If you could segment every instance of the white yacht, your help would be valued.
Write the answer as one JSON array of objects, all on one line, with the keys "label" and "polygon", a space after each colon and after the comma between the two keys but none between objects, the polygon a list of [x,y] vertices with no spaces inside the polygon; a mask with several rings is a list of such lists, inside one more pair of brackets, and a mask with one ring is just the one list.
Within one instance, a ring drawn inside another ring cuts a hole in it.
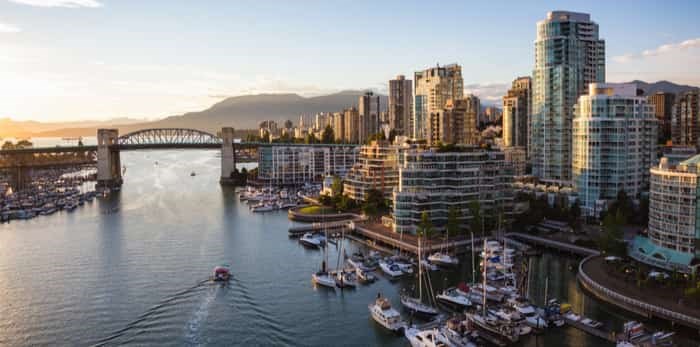
[{"label": "white yacht", "polygon": [[383,261],[379,261],[379,266],[384,273],[392,278],[397,278],[404,275],[404,273],[399,266],[390,261],[381,260]]},{"label": "white yacht", "polygon": [[429,256],[427,260],[434,264],[441,266],[448,266],[446,267],[456,266],[460,263],[459,262],[458,258],[454,257],[451,256],[445,253],[442,253],[438,252]]},{"label": "white yacht", "polygon": [[508,302],[524,319],[524,323],[531,327],[540,329],[549,327],[546,320],[539,315],[535,309],[529,302],[527,299],[523,298],[516,297],[508,300]]},{"label": "white yacht", "polygon": [[342,270],[335,273],[335,283],[337,287],[342,288],[354,288],[358,285],[357,281],[357,277],[355,272],[347,272]]},{"label": "white yacht", "polygon": [[444,333],[435,328],[422,331],[414,327],[412,327],[405,330],[405,336],[408,340],[412,347],[447,347],[453,345]]},{"label": "white yacht", "polygon": [[277,208],[273,205],[271,204],[267,204],[262,203],[255,205],[250,209],[254,212],[267,212],[275,210]]},{"label": "white yacht", "polygon": [[376,276],[370,271],[364,270],[360,267],[356,267],[355,270],[356,275],[359,280],[366,283],[370,283],[375,281],[376,280]]},{"label": "white yacht", "polygon": [[391,305],[388,299],[378,294],[378,296],[374,303],[368,305],[369,310],[373,319],[379,324],[390,331],[399,332],[405,327],[405,323],[402,320],[399,312],[391,307]]},{"label": "white yacht", "polygon": [[305,233],[299,240],[300,243],[305,246],[313,248],[319,248],[323,245],[324,241],[325,241],[323,237],[319,235],[315,235],[311,233]]},{"label": "white yacht", "polygon": [[436,296],[437,299],[447,303],[455,305],[464,308],[471,306],[471,301],[465,296],[460,293],[457,288],[449,288],[446,289]]},{"label": "white yacht", "polygon": [[317,285],[326,287],[331,288],[335,288],[336,284],[335,279],[331,274],[325,271],[320,271],[313,274],[312,275],[312,281]]}]

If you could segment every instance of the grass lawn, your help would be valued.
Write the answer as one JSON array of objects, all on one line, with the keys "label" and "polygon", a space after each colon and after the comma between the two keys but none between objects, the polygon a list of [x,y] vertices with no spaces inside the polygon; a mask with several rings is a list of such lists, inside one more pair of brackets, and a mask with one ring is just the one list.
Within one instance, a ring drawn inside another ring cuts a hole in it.
[{"label": "grass lawn", "polygon": [[313,205],[311,206],[307,206],[302,208],[298,210],[299,213],[306,214],[326,214],[335,213],[334,209],[330,208],[332,207],[322,206]]}]

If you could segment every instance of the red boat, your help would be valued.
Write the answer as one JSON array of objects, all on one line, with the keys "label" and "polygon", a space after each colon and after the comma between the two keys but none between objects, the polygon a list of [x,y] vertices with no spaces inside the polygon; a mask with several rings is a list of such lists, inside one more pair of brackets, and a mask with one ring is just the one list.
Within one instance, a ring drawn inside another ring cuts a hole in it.
[{"label": "red boat", "polygon": [[221,265],[223,266],[218,266],[214,268],[213,275],[213,281],[222,282],[229,281],[229,280],[231,276],[230,269],[225,265]]}]

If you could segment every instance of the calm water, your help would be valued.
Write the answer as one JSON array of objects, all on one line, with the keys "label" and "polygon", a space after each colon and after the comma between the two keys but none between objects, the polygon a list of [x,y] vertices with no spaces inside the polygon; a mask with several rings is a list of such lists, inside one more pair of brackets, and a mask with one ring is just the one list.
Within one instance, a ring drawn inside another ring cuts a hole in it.
[{"label": "calm water", "polygon": [[[218,185],[219,161],[216,151],[142,151],[122,153],[122,163],[127,166],[123,191],[97,200],[71,213],[61,212],[52,216],[0,225],[0,345],[62,345],[79,346],[105,342],[109,345],[292,345],[315,346],[342,345],[406,345],[406,340],[386,333],[370,320],[367,307],[379,291],[393,298],[397,305],[400,288],[413,285],[409,279],[393,284],[382,278],[378,283],[350,291],[313,289],[309,277],[320,265],[323,253],[305,249],[286,235],[291,224],[284,212],[253,214],[238,200],[233,191]],[[546,255],[532,260],[536,275],[530,290],[536,300],[543,300],[545,275],[550,277],[549,295],[571,303],[576,310],[619,327],[622,321],[614,309],[599,305],[581,293],[569,268],[575,261]],[[571,328],[562,328],[542,337],[525,339],[521,346],[599,346],[607,344]],[[432,273],[435,286],[452,285],[471,276],[471,265],[465,260],[458,271]],[[213,267],[222,263],[231,264],[236,279],[227,287],[203,282]],[[334,265],[337,252],[331,250],[330,263]]]}]

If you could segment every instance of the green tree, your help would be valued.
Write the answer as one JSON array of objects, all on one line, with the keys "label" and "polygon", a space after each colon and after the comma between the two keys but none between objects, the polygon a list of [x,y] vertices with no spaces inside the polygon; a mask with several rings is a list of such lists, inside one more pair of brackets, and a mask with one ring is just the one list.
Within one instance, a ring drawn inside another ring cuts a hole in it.
[{"label": "green tree", "polygon": [[313,144],[318,143],[318,141],[313,133],[308,133],[305,138],[304,143],[307,144]]},{"label": "green tree", "polygon": [[446,229],[448,236],[456,236],[459,232],[459,222],[458,220],[460,213],[459,209],[454,206],[449,208]]},{"label": "green tree", "polygon": [[342,195],[343,191],[343,183],[340,177],[338,176],[333,176],[333,180],[331,185],[331,189],[334,195],[337,196]]},{"label": "green tree", "polygon": [[330,144],[334,143],[335,137],[333,128],[329,125],[327,125],[322,133],[322,135],[321,142],[325,144]]},{"label": "green tree", "polygon": [[293,122],[289,119],[284,122],[284,128],[289,129],[293,128]]},{"label": "green tree", "polygon": [[21,140],[20,140],[15,144],[15,148],[20,149],[29,148],[33,147],[33,143],[25,139]]},{"label": "green tree", "polygon": [[3,145],[2,146],[2,150],[10,150],[15,149],[15,148],[14,144],[10,141],[5,141]]},{"label": "green tree", "polygon": [[472,218],[471,218],[469,223],[470,229],[474,234],[480,236],[484,236],[483,223],[481,212],[480,204],[478,200],[471,200],[468,206],[470,214]]},{"label": "green tree", "polygon": [[433,231],[433,227],[429,217],[429,215],[427,211],[423,211],[421,215],[421,220],[418,226],[418,228],[417,232],[419,237],[425,236],[425,237],[429,239],[432,235]]}]

